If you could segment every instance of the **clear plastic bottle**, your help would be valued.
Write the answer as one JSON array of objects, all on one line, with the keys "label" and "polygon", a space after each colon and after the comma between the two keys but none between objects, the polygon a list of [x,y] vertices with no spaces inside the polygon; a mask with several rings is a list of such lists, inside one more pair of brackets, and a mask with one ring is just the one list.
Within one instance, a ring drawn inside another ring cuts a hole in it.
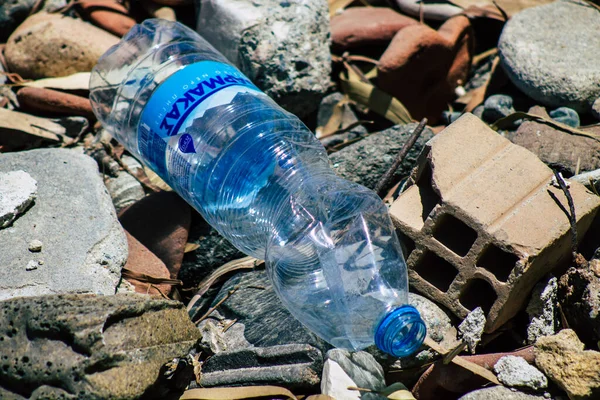
[{"label": "clear plastic bottle", "polygon": [[102,57],[91,73],[90,98],[96,115],[106,129],[201,213],[206,220],[239,249],[249,255],[266,260],[267,272],[279,297],[292,314],[316,334],[336,347],[359,350],[375,343],[381,350],[396,356],[409,355],[419,348],[425,336],[425,326],[416,309],[408,305],[408,288],[406,268],[399,243],[385,205],[372,190],[337,177],[330,168],[325,149],[298,118],[284,110],[258,89],[207,42],[192,30],[178,23],[153,19],[136,26]]}]

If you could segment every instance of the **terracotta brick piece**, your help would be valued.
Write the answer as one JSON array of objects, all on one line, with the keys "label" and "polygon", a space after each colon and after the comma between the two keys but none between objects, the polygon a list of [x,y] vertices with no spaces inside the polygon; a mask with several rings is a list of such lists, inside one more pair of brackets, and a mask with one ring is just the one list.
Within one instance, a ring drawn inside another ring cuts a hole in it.
[{"label": "terracotta brick piece", "polygon": [[[466,114],[428,142],[411,177],[413,183],[391,206],[390,212],[409,253],[407,261],[411,286],[433,300],[447,307],[459,317],[464,318],[474,307],[481,306],[487,314],[486,332],[493,332],[517,313],[526,301],[533,286],[541,277],[555,267],[565,266],[571,258],[570,226],[568,218],[562,208],[569,209],[566,197],[560,189],[552,185],[553,172],[531,152],[505,139],[472,114]],[[583,236],[589,227],[600,205],[600,198],[578,183],[570,182],[570,189],[575,205],[579,237]]]}]

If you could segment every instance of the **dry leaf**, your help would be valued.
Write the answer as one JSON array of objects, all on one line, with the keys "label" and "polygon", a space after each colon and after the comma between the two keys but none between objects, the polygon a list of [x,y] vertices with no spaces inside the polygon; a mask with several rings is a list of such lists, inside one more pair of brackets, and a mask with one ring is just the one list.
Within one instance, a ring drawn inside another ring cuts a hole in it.
[{"label": "dry leaf", "polygon": [[5,152],[38,147],[43,143],[49,143],[60,144],[64,140],[66,133],[66,128],[61,125],[50,120],[11,110],[0,108],[0,151]]},{"label": "dry leaf", "polygon": [[332,17],[340,12],[353,2],[355,0],[329,0],[329,11],[330,17]]},{"label": "dry leaf", "polygon": [[320,394],[318,395],[312,395],[306,398],[305,400],[336,400],[336,399],[332,397],[327,395]]},{"label": "dry leaf", "polygon": [[370,83],[364,82],[350,69],[340,74],[340,80],[342,91],[352,100],[365,106],[396,124],[406,124],[412,122],[412,118],[409,112],[400,101],[379,89]]},{"label": "dry leaf", "polygon": [[48,88],[64,90],[89,90],[90,72],[82,72],[63,77],[42,79],[23,83],[23,86],[42,88]]},{"label": "dry leaf", "polygon": [[334,106],[332,114],[327,122],[325,126],[320,126],[316,128],[315,133],[318,139],[329,136],[338,130],[342,124],[344,111],[344,107],[348,102],[348,98],[345,96]]},{"label": "dry leaf", "polygon": [[185,391],[179,400],[231,400],[244,399],[261,398],[266,397],[271,399],[274,398],[282,398],[294,400],[298,399],[288,390],[284,388],[273,386],[251,386],[249,387],[208,388],[193,389]]},{"label": "dry leaf", "polygon": [[[509,17],[514,15],[523,9],[551,3],[555,0],[496,0],[496,4],[507,13]],[[489,8],[489,6],[495,7],[491,0],[450,0],[450,2],[463,8],[464,10],[474,6],[484,8]]]},{"label": "dry leaf", "polygon": [[200,245],[196,243],[186,243],[185,247],[184,248],[184,253],[192,252],[200,247]]},{"label": "dry leaf", "polygon": [[143,169],[151,184],[163,190],[168,191],[172,191],[172,188],[153,171],[149,168],[145,166],[144,167]]}]

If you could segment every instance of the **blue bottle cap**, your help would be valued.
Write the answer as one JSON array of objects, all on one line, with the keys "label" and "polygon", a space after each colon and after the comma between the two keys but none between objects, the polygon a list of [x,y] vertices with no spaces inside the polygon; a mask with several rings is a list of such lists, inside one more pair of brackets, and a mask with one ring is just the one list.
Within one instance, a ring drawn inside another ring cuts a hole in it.
[{"label": "blue bottle cap", "polygon": [[375,344],[381,350],[396,357],[405,357],[410,355],[417,351],[421,346],[426,336],[426,327],[417,309],[409,305],[404,305],[393,310],[387,314],[379,324],[375,334]]}]

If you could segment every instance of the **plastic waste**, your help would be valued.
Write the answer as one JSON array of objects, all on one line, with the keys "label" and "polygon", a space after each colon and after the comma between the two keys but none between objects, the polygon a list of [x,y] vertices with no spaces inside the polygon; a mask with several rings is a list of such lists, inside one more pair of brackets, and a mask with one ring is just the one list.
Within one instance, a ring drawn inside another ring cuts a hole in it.
[{"label": "plastic waste", "polygon": [[407,272],[400,245],[385,205],[373,191],[336,176],[329,166],[326,150],[299,119],[281,108],[194,31],[178,23],[152,19],[133,27],[120,43],[108,50],[93,69],[90,84],[90,98],[96,115],[106,129],[132,153],[153,170],[200,213],[208,222],[241,251],[266,261],[267,273],[279,298],[295,317],[316,334],[336,347],[358,350],[374,344],[385,352],[399,357],[411,354],[420,347],[425,335],[425,326],[416,309],[408,304]]}]

